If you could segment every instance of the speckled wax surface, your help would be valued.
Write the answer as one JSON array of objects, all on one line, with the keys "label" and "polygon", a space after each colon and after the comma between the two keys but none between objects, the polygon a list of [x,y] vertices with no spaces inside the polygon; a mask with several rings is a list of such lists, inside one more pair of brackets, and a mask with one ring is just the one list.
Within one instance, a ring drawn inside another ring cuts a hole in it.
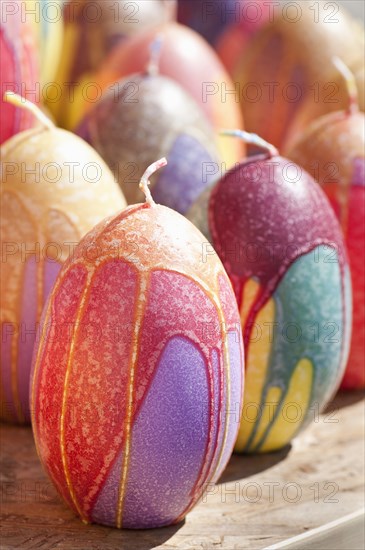
[{"label": "speckled wax surface", "polygon": [[39,335],[37,331],[42,308],[57,276],[60,267],[84,234],[106,216],[124,208],[126,204],[121,192],[106,164],[88,144],[68,132],[54,128],[49,130],[40,127],[19,134],[6,142],[1,148],[2,164],[1,202],[2,206],[1,237],[4,244],[1,285],[1,326],[3,347],[1,363],[1,418],[9,421],[29,422],[29,378],[34,342]]},{"label": "speckled wax surface", "polygon": [[312,173],[326,194],[338,218],[345,237],[350,263],[353,294],[353,326],[350,353],[342,387],[350,389],[365,387],[365,273],[364,258],[365,236],[365,115],[359,112],[353,113],[339,112],[324,116],[311,124],[303,135],[288,152],[288,157]]},{"label": "speckled wax surface", "polygon": [[226,174],[213,189],[209,203],[209,227],[213,244],[225,267],[233,285],[241,316],[246,362],[246,383],[242,420],[236,447],[238,452],[264,452],[282,448],[324,407],[340,383],[347,360],[351,330],[351,284],[346,252],[339,225],[325,195],[312,178],[292,162],[281,157],[266,158],[260,155],[252,158]]},{"label": "speckled wax surface", "polygon": [[[43,314],[42,327],[49,327],[34,356],[32,395],[33,426],[36,445],[43,464],[63,498],[83,520],[119,527],[136,528],[157,527],[179,522],[194,505],[207,484],[217,481],[231,454],[239,425],[243,386],[243,349],[238,310],[230,282],[217,256],[204,253],[205,239],[189,221],[170,209],[159,205],[140,204],[129,207],[119,216],[108,218],[87,234],[61,271]],[[66,319],[69,327],[68,338],[62,336]]]},{"label": "speckled wax surface", "polygon": [[85,118],[77,133],[93,145],[114,172],[130,205],[144,199],[138,187],[138,183],[146,167],[160,157],[166,156],[170,162],[166,167],[152,177],[152,188],[155,201],[184,213],[212,179],[211,172],[206,166],[220,166],[219,154],[216,148],[213,129],[195,101],[174,81],[162,76],[150,76],[146,74],[136,74],[116,83],[114,91],[107,93]]}]

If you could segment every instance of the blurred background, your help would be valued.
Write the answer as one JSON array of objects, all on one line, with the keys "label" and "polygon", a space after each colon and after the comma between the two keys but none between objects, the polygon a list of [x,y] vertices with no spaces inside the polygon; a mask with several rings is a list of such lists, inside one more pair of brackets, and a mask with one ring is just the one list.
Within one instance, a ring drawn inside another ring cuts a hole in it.
[{"label": "blurred background", "polygon": [[355,16],[362,19],[364,22],[365,18],[365,3],[361,0],[341,0],[340,4],[342,4]]}]

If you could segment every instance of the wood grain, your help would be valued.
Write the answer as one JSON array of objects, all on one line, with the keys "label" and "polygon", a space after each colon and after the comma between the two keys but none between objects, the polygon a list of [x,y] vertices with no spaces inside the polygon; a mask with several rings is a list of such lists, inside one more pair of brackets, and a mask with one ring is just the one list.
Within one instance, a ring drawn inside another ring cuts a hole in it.
[{"label": "wood grain", "polygon": [[280,452],[255,456],[233,456],[218,485],[210,488],[197,507],[178,525],[161,529],[142,531],[117,530],[94,525],[84,525],[60,500],[38,461],[30,428],[2,425],[1,431],[1,550],[18,549],[126,550],[173,549],[261,549],[340,518],[361,508],[364,503],[364,393],[348,393],[337,396],[325,414],[319,416],[313,424],[288,447]]}]

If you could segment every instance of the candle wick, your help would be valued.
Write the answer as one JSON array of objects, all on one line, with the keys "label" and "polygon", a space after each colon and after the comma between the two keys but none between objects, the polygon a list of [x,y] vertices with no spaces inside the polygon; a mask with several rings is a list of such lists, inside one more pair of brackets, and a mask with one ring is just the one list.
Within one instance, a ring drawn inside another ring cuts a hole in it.
[{"label": "candle wick", "polygon": [[348,114],[353,114],[359,112],[358,97],[358,91],[356,81],[354,75],[347,65],[337,56],[332,56],[332,63],[339,72],[345,81],[349,102],[347,110]]},{"label": "candle wick", "polygon": [[147,74],[150,76],[157,76],[159,73],[159,65],[161,54],[164,37],[163,37],[162,33],[158,33],[150,46],[150,57],[149,62],[147,68]]},{"label": "candle wick", "polygon": [[17,107],[26,109],[32,113],[38,121],[48,129],[54,128],[55,126],[51,120],[43,113],[39,107],[30,101],[23,97],[11,91],[6,91],[4,95],[4,101],[12,104]]},{"label": "candle wick", "polygon": [[144,173],[142,177],[140,182],[139,187],[143,192],[146,198],[146,203],[150,206],[155,206],[155,203],[151,194],[149,187],[150,183],[149,178],[159,169],[163,167],[167,164],[167,160],[164,157],[150,165]]},{"label": "candle wick", "polygon": [[262,138],[256,134],[237,129],[235,130],[228,130],[224,129],[220,131],[221,135],[236,137],[242,140],[246,143],[257,147],[264,150],[268,155],[269,158],[279,155],[278,149],[273,145],[266,141]]}]

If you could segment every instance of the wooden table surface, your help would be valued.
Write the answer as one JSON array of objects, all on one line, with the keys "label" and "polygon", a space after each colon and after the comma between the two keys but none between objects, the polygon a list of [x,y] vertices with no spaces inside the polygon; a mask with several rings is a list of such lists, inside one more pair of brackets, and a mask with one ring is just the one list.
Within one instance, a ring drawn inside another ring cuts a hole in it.
[{"label": "wooden table surface", "polygon": [[325,414],[320,417],[288,447],[280,452],[257,456],[233,456],[227,469],[216,488],[211,490],[181,524],[172,527],[142,531],[117,530],[94,525],[83,525],[60,500],[38,462],[30,428],[2,425],[1,430],[1,549],[103,549],[149,550],[153,548],[206,549],[260,549],[334,520],[359,509],[364,505],[364,395],[359,393],[338,395]]}]

